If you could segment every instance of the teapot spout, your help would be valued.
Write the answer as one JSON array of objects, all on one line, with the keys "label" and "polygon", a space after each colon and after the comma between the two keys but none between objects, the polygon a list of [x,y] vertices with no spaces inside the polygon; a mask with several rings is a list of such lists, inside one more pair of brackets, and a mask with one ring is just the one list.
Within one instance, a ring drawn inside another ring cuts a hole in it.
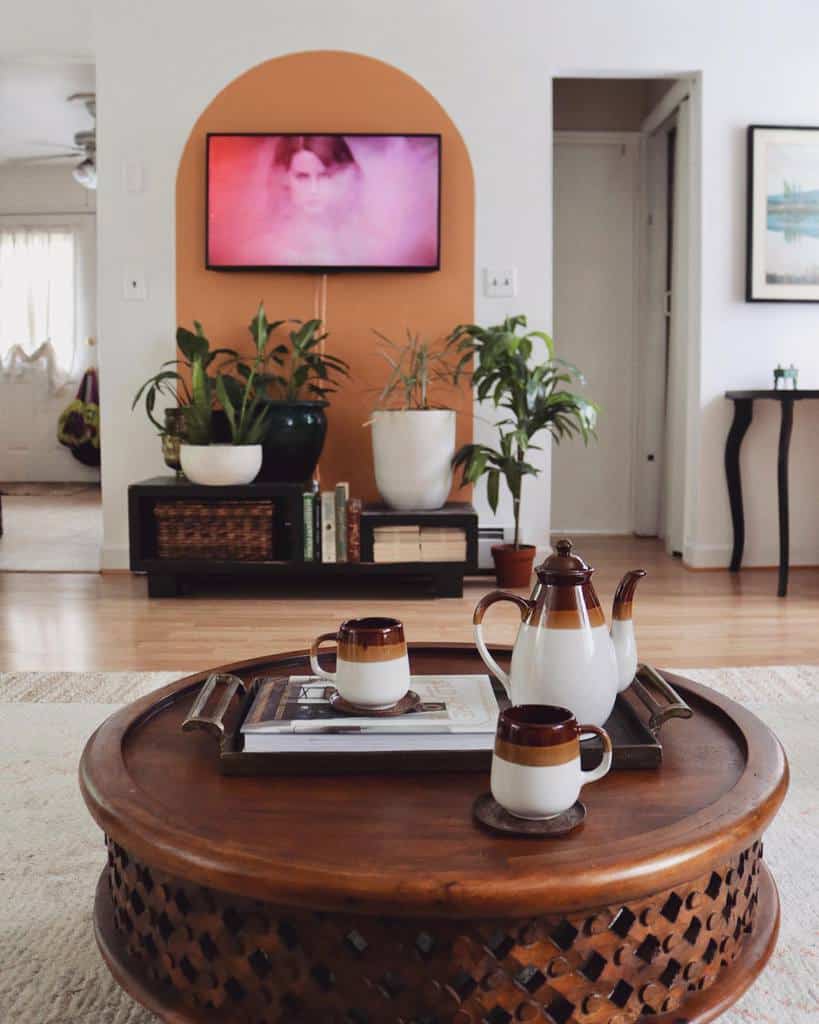
[{"label": "teapot spout", "polygon": [[640,569],[627,572],[620,582],[615,594],[612,615],[611,636],[615,649],[618,671],[618,692],[625,690],[631,683],[636,672],[638,660],[632,616],[632,606],[634,593],[637,584],[646,574],[645,570]]}]

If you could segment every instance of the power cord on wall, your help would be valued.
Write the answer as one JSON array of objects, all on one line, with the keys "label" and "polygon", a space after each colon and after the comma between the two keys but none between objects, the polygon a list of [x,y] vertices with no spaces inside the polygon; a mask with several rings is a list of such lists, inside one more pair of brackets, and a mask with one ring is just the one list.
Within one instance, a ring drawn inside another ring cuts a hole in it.
[{"label": "power cord on wall", "polygon": [[[327,332],[328,275],[324,273],[316,277],[314,293],[314,318],[322,321],[324,336]],[[315,480],[320,490],[320,460],[315,469]],[[324,356],[326,344],[325,336],[320,342],[320,352]]]}]

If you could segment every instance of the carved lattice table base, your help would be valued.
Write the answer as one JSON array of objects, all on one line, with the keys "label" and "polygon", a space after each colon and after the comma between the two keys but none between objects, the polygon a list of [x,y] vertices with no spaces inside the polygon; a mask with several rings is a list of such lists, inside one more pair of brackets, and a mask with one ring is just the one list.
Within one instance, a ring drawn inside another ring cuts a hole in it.
[{"label": "carved lattice table base", "polygon": [[731,861],[693,881],[641,900],[565,915],[512,920],[419,919],[296,911],[190,884],[140,863],[109,839],[107,873],[116,924],[129,956],[137,959],[154,983],[169,986],[193,1009],[222,1011],[226,1021],[259,1024],[301,1021],[340,1024],[510,1024],[514,1021],[545,1021],[551,1024],[628,1024],[643,1015],[673,1012],[694,994],[710,987],[738,956],[755,923],[763,845],[758,841]]}]

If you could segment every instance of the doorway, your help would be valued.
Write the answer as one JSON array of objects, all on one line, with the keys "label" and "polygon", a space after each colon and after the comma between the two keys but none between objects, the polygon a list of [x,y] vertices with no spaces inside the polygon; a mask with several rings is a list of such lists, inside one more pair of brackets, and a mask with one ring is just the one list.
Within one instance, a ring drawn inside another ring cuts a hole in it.
[{"label": "doorway", "polygon": [[90,63],[56,59],[52,61],[0,61],[0,376],[0,406],[5,411],[0,442],[0,571],[99,571],[102,527],[99,475],[97,451],[81,451],[82,463],[58,439],[58,418],[77,394],[86,370],[96,367],[96,196],[95,69]]},{"label": "doorway", "polygon": [[661,537],[669,554],[683,552],[688,485],[690,387],[694,384],[689,356],[692,341],[690,231],[692,176],[691,120],[687,108],[689,80],[596,78],[554,80],[554,330],[558,355],[582,369],[586,378],[585,393],[601,405],[597,442],[568,441],[554,447],[552,458],[552,520],[554,532]]}]

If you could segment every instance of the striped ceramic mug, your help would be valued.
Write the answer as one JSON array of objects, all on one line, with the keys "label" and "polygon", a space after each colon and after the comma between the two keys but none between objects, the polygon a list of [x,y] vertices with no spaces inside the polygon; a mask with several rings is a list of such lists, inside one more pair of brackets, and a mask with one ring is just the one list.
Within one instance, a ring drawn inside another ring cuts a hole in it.
[{"label": "striped ceramic mug", "polygon": [[[510,707],[500,712],[491,769],[491,792],[496,801],[513,816],[536,820],[555,816],[569,809],[577,800],[582,786],[605,777],[612,764],[612,744],[607,732],[594,725],[579,725],[570,710],[552,705],[525,704]],[[584,733],[596,733],[603,742],[603,757],[599,766],[589,771],[581,770],[580,737]]]},{"label": "striped ceramic mug", "polygon": [[[392,706],[405,696],[410,687],[410,671],[403,626],[399,620],[385,617],[368,617],[343,621],[337,632],[321,634],[312,644],[310,650],[310,665],[314,675],[330,681],[344,699],[355,705],[373,710]],[[337,641],[336,672],[329,672],[321,667],[318,660],[319,646],[326,641]]]}]

